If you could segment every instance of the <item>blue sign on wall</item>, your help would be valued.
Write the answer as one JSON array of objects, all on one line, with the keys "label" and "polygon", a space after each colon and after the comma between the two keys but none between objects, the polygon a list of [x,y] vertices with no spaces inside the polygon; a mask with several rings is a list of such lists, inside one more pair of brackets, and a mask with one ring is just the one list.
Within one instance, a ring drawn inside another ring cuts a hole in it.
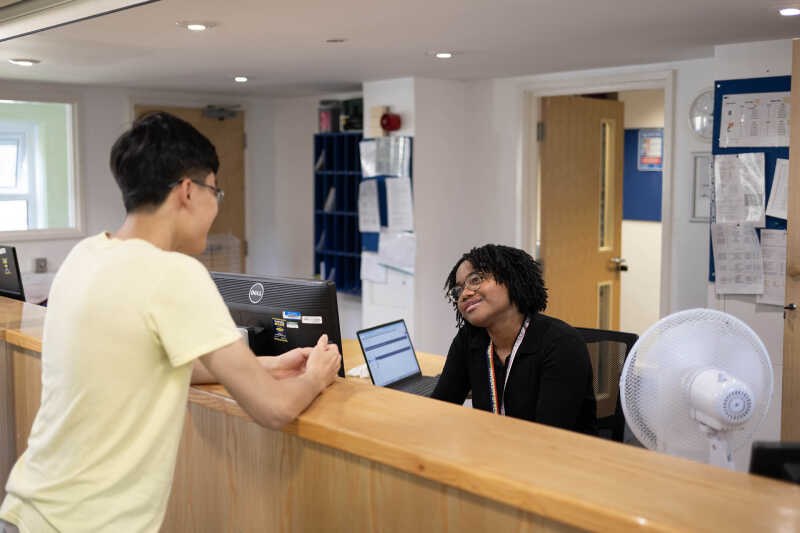
[{"label": "blue sign on wall", "polygon": [[663,169],[663,128],[638,129],[638,144],[637,151],[638,155],[637,164],[639,171],[654,171],[661,172]]},{"label": "blue sign on wall", "polygon": [[661,166],[657,169],[640,170],[639,164],[641,160],[639,146],[642,132],[659,131],[659,139],[663,138],[662,130],[654,130],[626,129],[624,139],[623,203],[623,220],[661,221],[662,177]]}]

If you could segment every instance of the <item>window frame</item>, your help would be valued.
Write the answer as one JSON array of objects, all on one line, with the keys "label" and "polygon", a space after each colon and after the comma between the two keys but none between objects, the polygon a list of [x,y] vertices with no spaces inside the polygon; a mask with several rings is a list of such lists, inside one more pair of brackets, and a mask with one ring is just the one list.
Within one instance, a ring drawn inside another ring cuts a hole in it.
[{"label": "window frame", "polygon": [[70,136],[71,146],[67,151],[68,186],[67,193],[72,200],[69,205],[69,212],[70,226],[62,228],[32,229],[9,231],[0,231],[0,241],[7,242],[17,242],[66,239],[77,239],[86,236],[86,227],[83,189],[82,184],[82,169],[80,159],[80,149],[81,143],[79,121],[81,114],[81,106],[78,95],[55,94],[48,90],[28,90],[24,88],[18,91],[4,91],[2,100],[7,101],[54,103],[64,104],[70,106],[67,116],[67,132]]},{"label": "window frame", "polygon": [[[42,174],[38,164],[37,151],[37,136],[36,125],[33,121],[0,119],[0,145],[6,140],[16,140],[17,148],[17,186],[9,192],[5,192],[5,188],[0,187],[0,202],[7,201],[24,200],[27,204],[27,229],[17,231],[27,231],[46,224],[46,215],[47,211],[46,198],[43,194]],[[20,176],[23,170],[27,171],[26,181],[24,189],[19,184]]]}]

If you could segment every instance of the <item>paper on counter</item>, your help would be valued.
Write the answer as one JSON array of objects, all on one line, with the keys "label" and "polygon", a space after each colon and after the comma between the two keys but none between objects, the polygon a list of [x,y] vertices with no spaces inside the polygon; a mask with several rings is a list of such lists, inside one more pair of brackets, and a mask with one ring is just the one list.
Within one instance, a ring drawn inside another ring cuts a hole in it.
[{"label": "paper on counter", "polygon": [[788,193],[789,171],[789,160],[778,158],[776,164],[770,195],[766,210],[766,214],[770,216],[783,219],[787,219],[787,205]]},{"label": "paper on counter", "polygon": [[379,264],[410,274],[414,275],[414,269],[416,250],[416,237],[415,233],[390,231],[385,229],[381,231],[379,238],[378,261]]},{"label": "paper on counter", "polygon": [[413,231],[414,227],[413,212],[413,203],[411,185],[409,177],[385,178],[387,201],[387,225],[390,230],[399,231]]},{"label": "paper on counter", "polygon": [[786,247],[787,243],[786,230],[780,230],[762,229],[761,234],[761,250],[763,261],[764,283],[764,293],[756,297],[757,303],[784,306],[785,302],[786,261],[787,253]]},{"label": "paper on counter", "polygon": [[764,279],[761,249],[755,229],[749,225],[727,224],[712,224],[711,231],[716,280],[715,284],[716,294],[762,294],[764,290]]},{"label": "paper on counter", "polygon": [[365,180],[360,182],[359,187],[358,205],[359,227],[359,232],[376,232],[380,231],[380,220],[378,194],[377,180]]},{"label": "paper on counter", "polygon": [[387,268],[378,262],[378,253],[362,251],[361,254],[361,260],[360,279],[369,281],[380,284],[387,284],[388,276]]},{"label": "paper on counter", "polygon": [[715,166],[715,188],[716,222],[721,223],[745,223],[760,227],[765,226],[765,213],[764,200],[765,194],[764,165],[764,153],[760,152],[716,156],[714,160]]},{"label": "paper on counter", "polygon": [[365,363],[354,367],[347,371],[347,375],[353,377],[366,378],[370,378],[369,371]]}]

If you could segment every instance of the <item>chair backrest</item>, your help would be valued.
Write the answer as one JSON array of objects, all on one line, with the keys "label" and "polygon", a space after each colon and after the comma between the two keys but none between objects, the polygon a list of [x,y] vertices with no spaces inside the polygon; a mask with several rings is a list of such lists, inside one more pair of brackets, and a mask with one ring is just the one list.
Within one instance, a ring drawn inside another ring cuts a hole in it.
[{"label": "chair backrest", "polygon": [[576,328],[586,342],[592,363],[595,395],[597,403],[598,428],[601,437],[607,438],[619,442],[623,442],[625,422],[619,395],[619,380],[626,357],[638,338],[637,334],[606,330],[586,328]]}]

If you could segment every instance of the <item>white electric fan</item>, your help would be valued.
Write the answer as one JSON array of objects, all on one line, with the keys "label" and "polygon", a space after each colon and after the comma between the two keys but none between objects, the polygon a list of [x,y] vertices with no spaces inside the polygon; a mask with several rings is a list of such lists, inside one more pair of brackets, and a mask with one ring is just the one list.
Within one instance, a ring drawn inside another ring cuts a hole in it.
[{"label": "white electric fan", "polygon": [[634,345],[627,358],[620,379],[621,402],[626,421],[639,441],[650,449],[733,469],[732,452],[748,444],[767,413],[773,388],[773,372],[767,350],[757,335],[742,321],[725,313],[708,309],[692,309],[667,316],[649,328]]}]

